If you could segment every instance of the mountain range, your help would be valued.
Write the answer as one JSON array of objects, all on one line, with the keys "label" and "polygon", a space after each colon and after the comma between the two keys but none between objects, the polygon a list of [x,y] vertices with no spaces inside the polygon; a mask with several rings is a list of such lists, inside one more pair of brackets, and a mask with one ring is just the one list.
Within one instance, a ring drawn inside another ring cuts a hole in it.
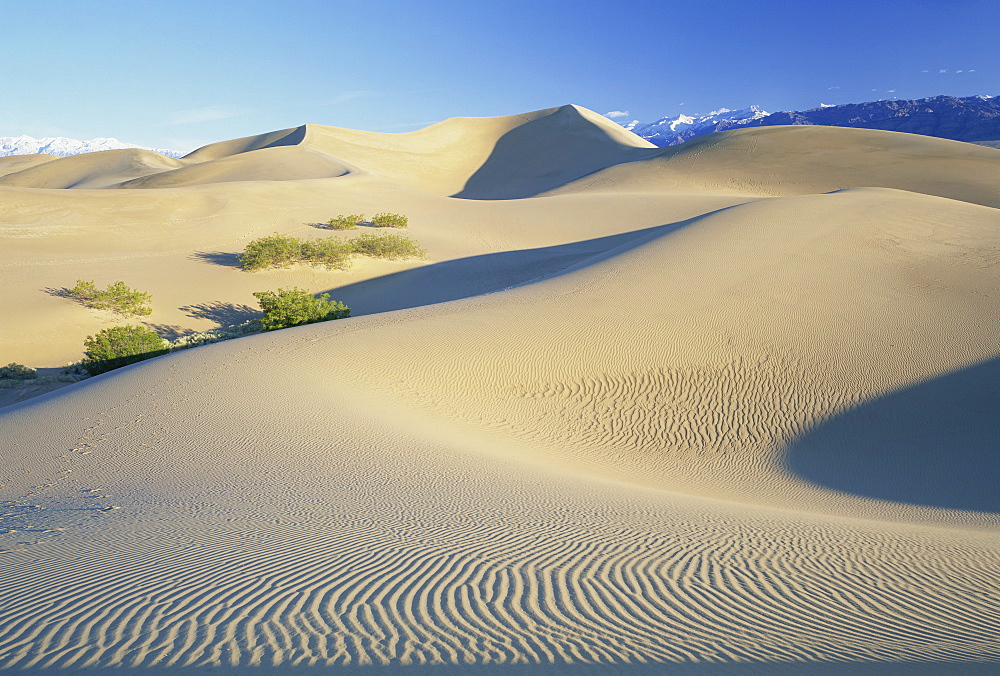
[{"label": "mountain range", "polygon": [[47,137],[38,139],[25,135],[15,137],[0,137],[0,157],[15,155],[38,154],[45,154],[63,157],[98,151],[126,149],[136,148],[150,150],[171,157],[180,157],[187,153],[174,150],[147,148],[133,144],[125,143],[113,138],[97,138],[83,141],[61,137]]},{"label": "mountain range", "polygon": [[811,125],[849,127],[895,131],[996,146],[1000,138],[1000,97],[984,95],[961,97],[942,96],[912,100],[884,100],[842,105],[825,105],[811,110],[769,113],[757,106],[735,111],[725,108],[704,115],[665,117],[649,124],[636,120],[622,125],[660,147],[676,145],[702,134],[739,128],[785,125]]}]

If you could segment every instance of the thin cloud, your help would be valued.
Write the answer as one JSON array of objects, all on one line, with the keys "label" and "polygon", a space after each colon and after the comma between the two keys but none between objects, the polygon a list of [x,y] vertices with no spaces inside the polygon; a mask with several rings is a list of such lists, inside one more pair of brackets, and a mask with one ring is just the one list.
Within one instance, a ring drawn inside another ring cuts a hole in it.
[{"label": "thin cloud", "polygon": [[604,116],[610,119],[629,117],[629,111],[621,111],[615,110],[617,111],[611,111],[604,113]]},{"label": "thin cloud", "polygon": [[894,93],[897,91],[894,89],[890,89],[885,91],[887,92],[885,93]]},{"label": "thin cloud", "polygon": [[938,72],[939,74],[943,74],[948,72],[948,70],[946,69],[939,69]]},{"label": "thin cloud", "polygon": [[842,88],[839,86],[831,86],[827,88],[828,92],[830,90],[836,90]]},{"label": "thin cloud", "polygon": [[338,105],[361,98],[372,96],[378,93],[374,90],[354,90],[343,92],[326,102],[326,105]]},{"label": "thin cloud", "polygon": [[174,113],[169,119],[166,124],[170,126],[190,124],[219,120],[228,119],[244,114],[244,111],[232,107],[222,106],[209,106],[206,107],[184,110]]}]

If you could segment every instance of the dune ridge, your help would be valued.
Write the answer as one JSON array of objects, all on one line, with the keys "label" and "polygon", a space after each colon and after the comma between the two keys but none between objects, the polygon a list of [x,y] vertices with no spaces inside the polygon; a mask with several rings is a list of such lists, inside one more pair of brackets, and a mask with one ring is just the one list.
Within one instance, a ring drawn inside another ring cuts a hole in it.
[{"label": "dune ridge", "polygon": [[[349,302],[355,317],[215,344],[136,364],[0,410],[0,670],[172,670],[240,668],[254,674],[336,665],[417,674],[425,664],[476,672],[593,673],[593,666],[732,669],[737,673],[887,672],[906,666],[989,674],[1000,660],[1000,506],[993,488],[998,471],[1000,266],[996,194],[1000,159],[993,150],[861,130],[766,128],[714,135],[684,148],[654,149],[591,111],[565,105],[520,116],[450,120],[417,132],[389,135],[308,125],[206,146],[157,172],[129,178],[117,156],[60,167],[57,159],[9,174],[0,229],[8,255],[0,265],[12,329],[0,326],[0,361],[74,358],[82,335],[113,323],[50,292],[78,277],[125,280],[154,294],[153,327],[182,331],[253,315],[251,291],[296,284]],[[344,273],[301,268],[249,275],[233,268],[234,256],[249,239],[272,232],[325,236],[313,227],[335,213],[407,212],[412,235],[431,251],[428,261],[367,263]]]}]

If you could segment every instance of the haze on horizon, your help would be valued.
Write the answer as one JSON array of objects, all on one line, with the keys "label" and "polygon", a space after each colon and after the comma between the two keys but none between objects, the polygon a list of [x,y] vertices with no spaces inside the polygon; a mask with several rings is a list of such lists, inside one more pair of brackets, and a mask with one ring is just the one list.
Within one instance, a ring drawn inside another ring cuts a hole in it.
[{"label": "haze on horizon", "polygon": [[112,0],[95,5],[48,1],[5,7],[4,70],[0,82],[8,95],[0,120],[0,135],[92,137],[113,136],[130,143],[188,150],[206,143],[309,123],[385,132],[408,131],[454,116],[494,116],[573,103],[601,112],[627,111],[629,117],[650,121],[662,115],[760,104],[771,110],[807,109],[820,105],[899,97],[995,94],[1000,61],[991,33],[1000,20],[1000,4],[986,0],[935,2],[893,0],[875,4],[850,0],[831,7],[723,0],[706,9],[642,1],[623,7],[594,2],[415,2],[396,0],[365,5],[315,0],[290,0],[279,5],[251,6],[236,2],[141,4]]}]

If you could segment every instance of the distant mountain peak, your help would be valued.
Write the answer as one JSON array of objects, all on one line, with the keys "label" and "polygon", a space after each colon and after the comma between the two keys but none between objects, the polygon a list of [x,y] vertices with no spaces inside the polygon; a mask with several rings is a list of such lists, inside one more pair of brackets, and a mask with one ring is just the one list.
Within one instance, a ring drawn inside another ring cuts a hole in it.
[{"label": "distant mountain peak", "polygon": [[1000,97],[989,95],[958,97],[942,95],[915,100],[892,99],[851,104],[821,104],[816,108],[803,111],[785,111],[771,114],[757,106],[739,110],[721,108],[705,115],[665,117],[651,123],[642,123],[637,120],[621,125],[660,147],[675,145],[704,134],[737,128],[782,125],[811,125],[852,127],[903,132],[971,142],[1000,140]]},{"label": "distant mountain peak", "polygon": [[753,105],[747,108],[736,110],[723,107],[705,114],[696,114],[692,115],[680,114],[675,117],[665,116],[652,123],[643,123],[635,120],[622,126],[659,146],[674,145],[695,136],[717,130],[718,126],[725,125],[729,128],[745,125],[750,121],[766,117],[769,113],[759,106]]},{"label": "distant mountain peak", "polygon": [[83,141],[61,137],[46,137],[38,139],[24,135],[15,137],[9,136],[0,138],[0,157],[14,155],[37,154],[46,154],[63,157],[85,153],[112,150],[135,148],[149,150],[171,157],[182,157],[185,153],[181,151],[151,148],[125,143],[113,138],[107,138],[101,137]]}]

